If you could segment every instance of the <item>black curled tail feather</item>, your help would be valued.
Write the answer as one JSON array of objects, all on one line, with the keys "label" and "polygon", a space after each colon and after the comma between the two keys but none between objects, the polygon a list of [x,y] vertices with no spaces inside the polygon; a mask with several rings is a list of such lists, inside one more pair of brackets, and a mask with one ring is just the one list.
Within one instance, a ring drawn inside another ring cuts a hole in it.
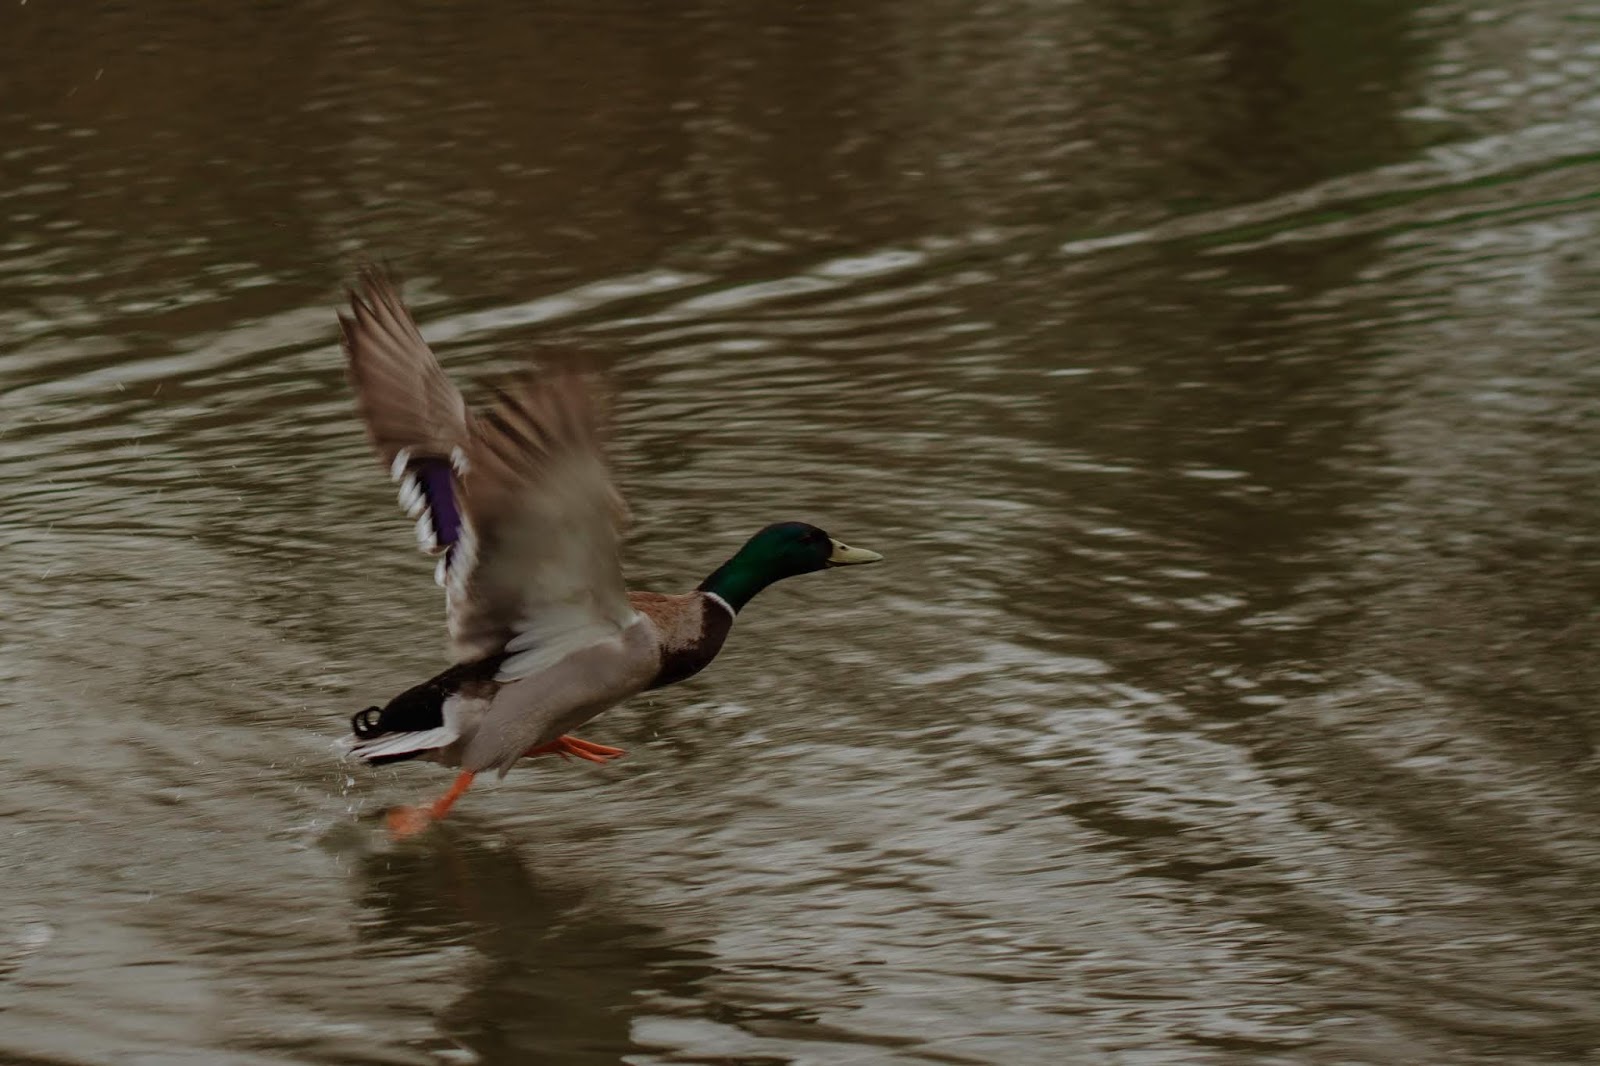
[{"label": "black curled tail feather", "polygon": [[390,734],[416,732],[434,729],[444,724],[443,705],[452,693],[435,679],[401,693],[382,708],[370,706],[352,715],[350,722],[351,731],[358,740],[371,740]]},{"label": "black curled tail feather", "polygon": [[372,739],[382,735],[385,731],[382,724],[382,709],[376,706],[370,706],[352,716],[351,721],[352,733],[360,740]]},{"label": "black curled tail feather", "polygon": [[444,724],[443,704],[464,687],[491,681],[506,655],[500,654],[473,662],[454,665],[440,674],[399,694],[381,709],[376,706],[368,707],[351,716],[351,729],[357,740],[369,740],[393,733],[420,732],[438,728]]},{"label": "black curled tail feather", "polygon": [[355,714],[350,718],[351,731],[358,740],[371,740],[390,734],[426,731],[443,725],[443,704],[451,693],[431,681],[410,689],[391,700],[385,707],[370,706]]}]

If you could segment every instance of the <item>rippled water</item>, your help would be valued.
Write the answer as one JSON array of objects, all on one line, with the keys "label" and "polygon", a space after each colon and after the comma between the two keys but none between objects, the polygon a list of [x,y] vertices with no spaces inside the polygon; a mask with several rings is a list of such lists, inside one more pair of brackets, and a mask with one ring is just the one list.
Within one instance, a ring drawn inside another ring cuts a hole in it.
[{"label": "rippled water", "polygon": [[[810,5],[487,3],[461,7],[303,2],[246,5],[12,6],[0,31],[0,708],[0,1060],[22,1063],[1568,1063],[1600,1057],[1596,615],[1600,417],[1600,8],[1590,3],[1201,0]],[[463,381],[518,363],[535,344],[582,344],[612,365],[621,393],[616,464],[635,511],[629,571],[643,588],[687,588],[765,521],[804,518],[890,556],[885,566],[789,582],[759,599],[712,670],[606,715],[588,734],[631,751],[610,768],[540,763],[472,793],[442,830],[404,848],[383,841],[377,813],[442,787],[437,768],[347,769],[329,748],[348,715],[441,667],[439,596],[353,420],[331,327],[341,281],[368,255],[399,265],[427,334]]]}]

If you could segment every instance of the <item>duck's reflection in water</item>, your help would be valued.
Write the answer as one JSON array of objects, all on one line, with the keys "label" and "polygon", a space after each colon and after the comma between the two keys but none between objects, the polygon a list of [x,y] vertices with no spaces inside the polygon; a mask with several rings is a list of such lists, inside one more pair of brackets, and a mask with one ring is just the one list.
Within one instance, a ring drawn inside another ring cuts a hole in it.
[{"label": "duck's reflection in water", "polygon": [[708,952],[675,942],[664,928],[617,912],[600,899],[606,895],[565,867],[552,876],[534,871],[512,847],[470,837],[459,827],[439,827],[413,844],[368,856],[361,869],[367,937],[428,949],[465,946],[477,951],[478,962],[463,968],[464,992],[441,987],[437,1023],[441,1034],[487,1063],[615,1063],[621,1055],[641,1051],[631,1038],[633,1018],[649,998],[698,998],[697,988],[714,972]]}]

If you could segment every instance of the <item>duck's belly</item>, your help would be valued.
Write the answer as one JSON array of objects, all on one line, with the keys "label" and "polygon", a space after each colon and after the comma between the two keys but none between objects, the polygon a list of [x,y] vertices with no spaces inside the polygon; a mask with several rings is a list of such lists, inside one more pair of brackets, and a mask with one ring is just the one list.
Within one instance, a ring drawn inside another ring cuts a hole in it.
[{"label": "duck's belly", "polygon": [[495,768],[504,772],[530,749],[545,745],[647,687],[659,671],[660,653],[653,626],[641,616],[615,639],[603,641],[579,650],[538,673],[506,683],[497,691],[487,711],[480,711],[470,736],[464,734],[457,764],[472,772]]}]

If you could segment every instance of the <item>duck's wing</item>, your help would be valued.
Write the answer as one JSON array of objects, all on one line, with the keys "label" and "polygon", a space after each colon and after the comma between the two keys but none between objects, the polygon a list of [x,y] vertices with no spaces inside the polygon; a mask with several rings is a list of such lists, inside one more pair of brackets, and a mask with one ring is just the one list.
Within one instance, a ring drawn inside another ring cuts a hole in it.
[{"label": "duck's wing", "polygon": [[572,368],[545,374],[524,373],[494,391],[494,403],[476,418],[466,450],[467,474],[461,479],[462,531],[446,582],[450,635],[458,662],[505,653],[498,678],[504,682],[531,675],[582,649],[616,638],[636,617],[627,595],[620,566],[619,545],[628,512],[612,481],[603,453],[604,408],[593,380]]},{"label": "duck's wing", "polygon": [[[341,340],[357,408],[378,457],[400,485],[400,503],[416,521],[419,545],[430,554],[450,553],[460,533],[457,475],[471,434],[471,417],[464,401],[421,336],[395,285],[381,271],[371,267],[361,272],[358,289],[350,293],[350,315],[340,314]],[[439,576],[442,584],[448,559],[440,561]]]}]

